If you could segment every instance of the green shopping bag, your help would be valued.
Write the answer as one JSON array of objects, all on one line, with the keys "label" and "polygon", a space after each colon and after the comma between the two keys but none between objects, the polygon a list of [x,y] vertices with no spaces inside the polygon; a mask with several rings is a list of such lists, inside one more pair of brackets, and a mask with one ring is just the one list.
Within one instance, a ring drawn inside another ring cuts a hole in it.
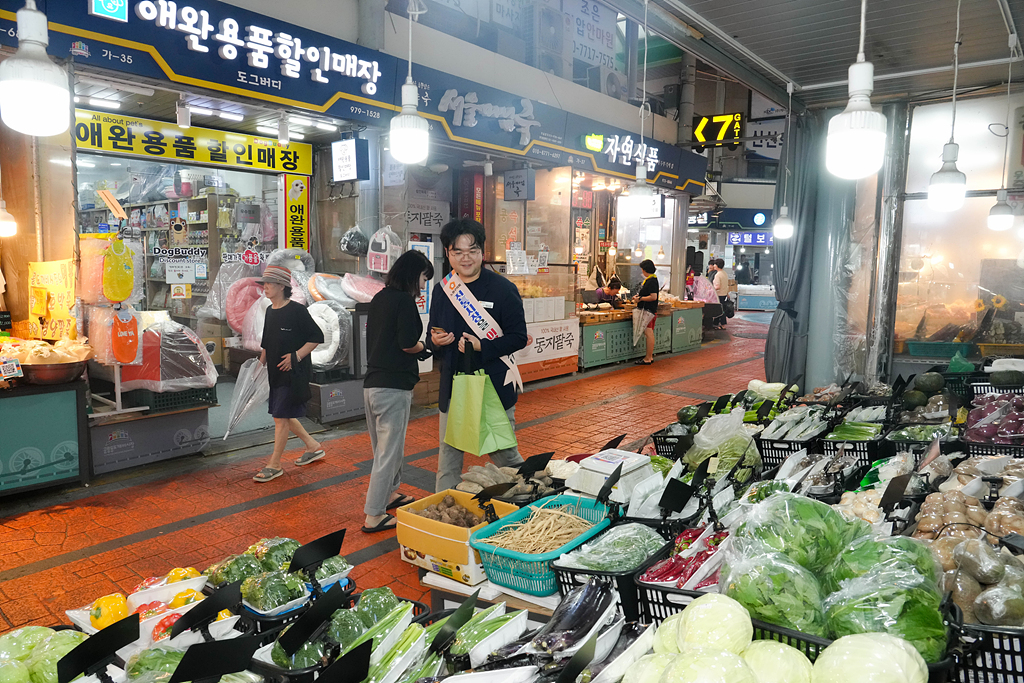
[{"label": "green shopping bag", "polygon": [[517,446],[515,434],[504,408],[490,379],[483,369],[470,373],[469,352],[464,355],[464,372],[454,375],[444,442],[460,450],[476,455],[482,455]]}]

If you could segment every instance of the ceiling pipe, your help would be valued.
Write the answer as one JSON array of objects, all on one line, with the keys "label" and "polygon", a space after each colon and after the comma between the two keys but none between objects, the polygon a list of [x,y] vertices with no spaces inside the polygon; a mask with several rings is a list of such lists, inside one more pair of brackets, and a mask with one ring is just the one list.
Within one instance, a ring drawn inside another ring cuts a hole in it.
[{"label": "ceiling pipe", "polygon": [[[952,64],[940,66],[880,75],[876,73],[874,77],[875,82],[881,81],[894,80],[911,77],[949,72],[953,70]],[[1006,65],[1011,62],[1017,62],[1024,61],[1024,56],[1019,56],[1012,58],[1004,58],[959,64],[959,70],[1000,66]],[[811,91],[845,87],[849,84],[847,80],[842,80],[806,85],[802,87],[802,91]]]}]

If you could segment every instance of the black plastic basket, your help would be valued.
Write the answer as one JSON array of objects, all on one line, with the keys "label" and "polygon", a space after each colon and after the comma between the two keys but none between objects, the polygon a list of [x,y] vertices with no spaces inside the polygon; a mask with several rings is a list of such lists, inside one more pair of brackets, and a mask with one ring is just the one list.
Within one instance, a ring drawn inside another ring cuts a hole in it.
[{"label": "black plastic basket", "polygon": [[[275,664],[271,664],[253,657],[248,668],[255,673],[260,674],[268,683],[312,683],[326,666],[319,663],[312,667],[292,670],[288,669],[283,669]],[[333,660],[337,655],[339,648],[335,645],[331,645],[330,650],[329,660]]]},{"label": "black plastic basket", "polygon": [[122,404],[126,407],[148,406],[148,413],[158,413],[207,406],[217,405],[217,395],[216,386],[207,388],[187,389],[181,391],[157,393],[143,388],[122,393]]},{"label": "black plastic basket", "polygon": [[834,456],[838,454],[840,444],[846,444],[846,451],[855,453],[858,457],[857,466],[870,465],[886,456],[886,444],[884,433],[877,438],[869,441],[844,441],[821,439],[821,452],[827,456]]},{"label": "black plastic basket", "polygon": [[801,450],[806,449],[808,453],[818,452],[820,440],[816,437],[805,441],[791,441],[764,439],[759,435],[755,435],[754,439],[761,456],[762,461],[765,467],[774,467],[780,465],[793,454]]},{"label": "black plastic basket", "polygon": [[995,394],[1007,394],[1024,395],[1024,386],[1020,385],[1015,385],[999,387],[993,386],[988,379],[988,373],[982,373],[982,378],[972,378],[969,382],[970,395],[969,400],[973,403],[976,398],[980,396]]},{"label": "black plastic basket", "polygon": [[679,459],[675,457],[677,444],[682,439],[689,439],[692,445],[693,434],[673,435],[666,434],[668,427],[651,435],[657,455],[674,460]]},{"label": "black plastic basket", "polygon": [[962,441],[969,457],[996,456],[1010,456],[1016,458],[1024,458],[1024,443],[1020,445],[992,444],[973,443],[966,441]]},{"label": "black plastic basket", "polygon": [[295,621],[309,609],[313,601],[311,599],[293,610],[279,615],[269,616],[258,613],[243,604],[240,613],[240,618],[252,626],[253,633],[257,635],[263,635],[273,631],[278,630]]},{"label": "black plastic basket", "polygon": [[493,499],[520,507],[524,507],[547,497],[563,494],[569,490],[566,486],[562,485],[549,490],[544,493],[538,493],[519,495],[508,497],[496,497]]},{"label": "black plastic basket", "polygon": [[1024,628],[996,627],[974,624],[964,625],[962,634],[963,652],[957,655],[953,679],[965,683],[1016,683],[1024,679]]},{"label": "black plastic basket", "polygon": [[[573,590],[584,584],[592,577],[601,577],[613,581],[618,595],[618,603],[626,621],[639,621],[643,615],[639,601],[638,590],[634,580],[635,569],[624,572],[604,571],[561,567],[556,564],[557,560],[551,560],[549,566],[555,575],[560,595],[563,599]],[[664,558],[668,556],[673,546],[673,539],[669,538],[667,543],[652,556],[643,562],[640,566],[648,566],[653,558]],[[657,529],[658,520],[629,520],[647,525]],[[622,524],[617,524],[602,533],[606,533]],[[598,540],[600,535],[591,540],[591,542]]]},{"label": "black plastic basket", "polygon": [[944,390],[947,390],[959,398],[962,406],[973,401],[974,395],[971,386],[971,382],[979,380],[985,380],[987,373],[982,372],[960,373],[955,373],[941,372],[945,382]]}]

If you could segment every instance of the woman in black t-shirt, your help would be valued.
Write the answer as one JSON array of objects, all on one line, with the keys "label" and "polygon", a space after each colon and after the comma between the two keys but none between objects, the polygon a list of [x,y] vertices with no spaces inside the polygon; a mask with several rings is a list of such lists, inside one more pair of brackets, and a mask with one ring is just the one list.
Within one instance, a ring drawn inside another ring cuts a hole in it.
[{"label": "woman in black t-shirt", "polygon": [[[655,275],[656,267],[650,259],[646,259],[639,264],[645,278],[638,292],[633,299],[638,308],[656,313],[659,295],[659,283]],[[649,365],[653,363],[653,352],[655,341],[654,329],[656,318],[652,318],[644,332],[646,344],[646,353],[644,358],[634,363],[638,365]]]},{"label": "woman in black t-shirt", "polygon": [[397,521],[387,511],[411,503],[414,498],[399,493],[406,432],[410,414],[413,390],[419,379],[417,362],[431,356],[421,339],[423,327],[415,299],[434,273],[432,265],[425,255],[418,251],[410,251],[400,256],[388,273],[385,286],[370,302],[366,326],[367,370],[364,382],[364,406],[373,454],[373,464],[364,506],[365,522],[362,531],[370,533],[394,529]]},{"label": "woman in black t-shirt", "polygon": [[265,293],[272,305],[266,310],[260,361],[267,366],[270,389],[269,410],[274,419],[275,427],[274,450],[266,466],[252,478],[259,483],[268,482],[284,474],[280,463],[290,432],[296,435],[305,445],[306,451],[294,461],[296,465],[306,465],[325,456],[320,444],[309,435],[297,419],[306,415],[306,403],[310,397],[309,383],[312,375],[311,353],[324,339],[323,333],[303,305],[291,300],[291,272],[282,266],[267,266],[259,283],[263,284]]}]

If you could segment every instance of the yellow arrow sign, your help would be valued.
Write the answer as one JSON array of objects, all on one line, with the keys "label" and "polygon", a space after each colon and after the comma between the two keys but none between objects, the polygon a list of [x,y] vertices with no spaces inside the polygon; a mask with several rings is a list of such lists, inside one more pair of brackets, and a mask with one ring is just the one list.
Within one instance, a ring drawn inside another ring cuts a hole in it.
[{"label": "yellow arrow sign", "polygon": [[702,117],[693,133],[696,140],[700,142],[706,142],[706,139],[703,134],[703,131],[708,122],[708,117]]}]

